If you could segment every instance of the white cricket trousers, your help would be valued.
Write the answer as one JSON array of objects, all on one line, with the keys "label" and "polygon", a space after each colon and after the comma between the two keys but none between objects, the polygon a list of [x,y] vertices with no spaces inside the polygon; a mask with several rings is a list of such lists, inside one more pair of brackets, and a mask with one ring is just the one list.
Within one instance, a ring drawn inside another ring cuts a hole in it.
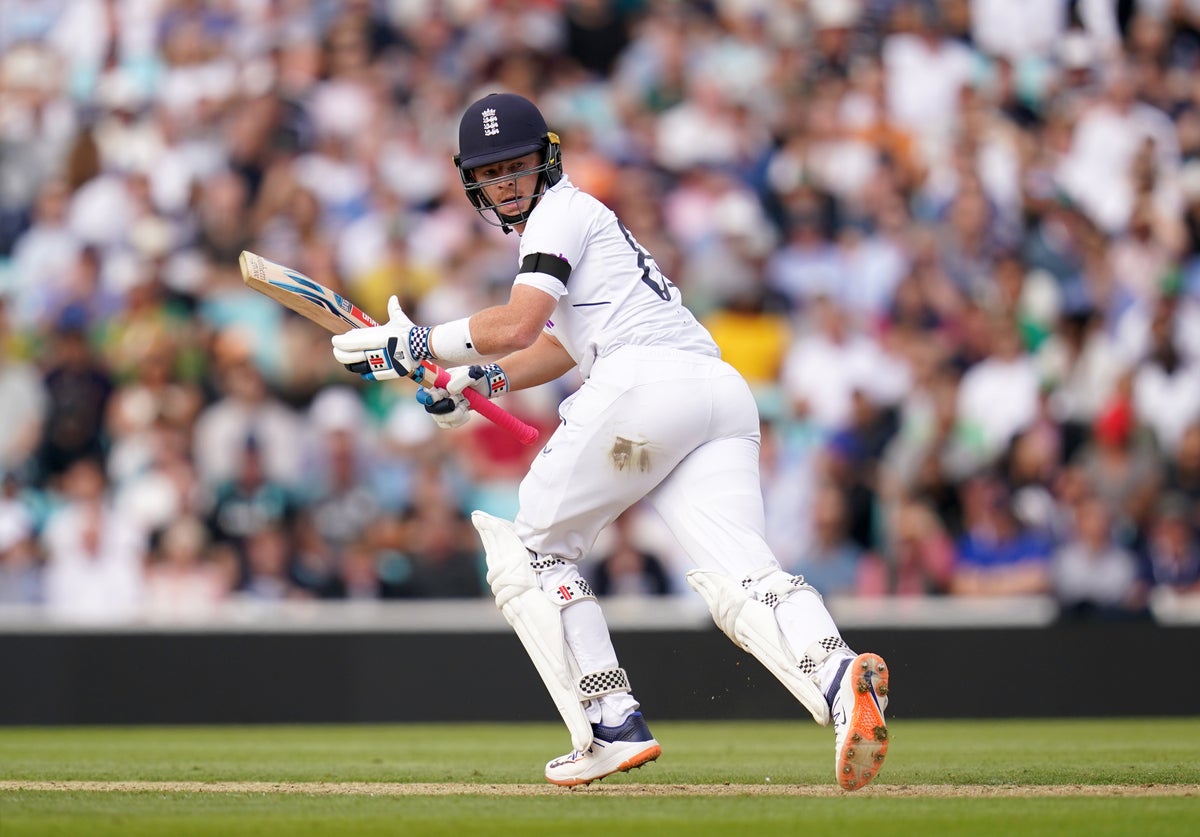
[{"label": "white cricket trousers", "polygon": [[596,360],[587,381],[559,407],[562,423],[550,438],[521,483],[515,530],[529,550],[574,562],[587,555],[599,533],[627,508],[646,497],[698,567],[742,576],[776,561],[764,540],[764,517],[759,470],[759,415],[752,395],[743,378],[723,360],[669,349],[628,346]]},{"label": "white cricket trousers", "polygon": [[[541,556],[558,556],[567,562],[540,574],[542,589],[553,590],[579,576],[576,562],[587,554],[601,530],[637,501],[647,498],[696,566],[741,579],[779,565],[764,539],[764,515],[759,468],[759,415],[751,391],[742,377],[723,360],[669,349],[628,346],[596,360],[588,380],[559,407],[562,422],[533,463],[520,488],[515,530],[526,547]],[[600,607],[596,602],[583,602],[563,610],[566,639],[583,673],[614,668],[618,663]],[[780,612],[781,625],[793,648],[801,653],[814,638],[837,635],[837,629],[816,595],[788,619]],[[616,724],[638,705],[630,695],[617,694],[586,706],[592,723]]]}]

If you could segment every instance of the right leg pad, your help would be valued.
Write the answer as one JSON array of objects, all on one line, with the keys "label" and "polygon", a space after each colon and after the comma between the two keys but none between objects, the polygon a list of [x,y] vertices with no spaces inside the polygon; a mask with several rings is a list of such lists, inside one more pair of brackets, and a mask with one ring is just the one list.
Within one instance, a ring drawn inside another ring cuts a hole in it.
[{"label": "right leg pad", "polygon": [[594,731],[583,707],[584,702],[610,694],[630,691],[628,676],[622,667],[582,674],[564,638],[561,609],[583,601],[595,601],[595,595],[585,580],[578,578],[549,592],[543,591],[537,577],[539,573],[562,561],[557,558],[535,558],[523,545],[509,522],[475,510],[471,519],[483,542],[488,567],[487,578],[499,608],[520,639],[568,728],[575,750],[586,750],[592,743]]}]

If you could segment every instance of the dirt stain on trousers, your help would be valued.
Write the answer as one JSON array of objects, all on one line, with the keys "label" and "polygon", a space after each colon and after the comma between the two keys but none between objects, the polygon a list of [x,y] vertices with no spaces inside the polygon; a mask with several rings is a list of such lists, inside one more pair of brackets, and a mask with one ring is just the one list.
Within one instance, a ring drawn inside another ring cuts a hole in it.
[{"label": "dirt stain on trousers", "polygon": [[616,470],[621,471],[636,469],[642,472],[648,471],[650,467],[650,455],[647,442],[639,442],[621,437],[617,437],[610,451],[610,456]]}]

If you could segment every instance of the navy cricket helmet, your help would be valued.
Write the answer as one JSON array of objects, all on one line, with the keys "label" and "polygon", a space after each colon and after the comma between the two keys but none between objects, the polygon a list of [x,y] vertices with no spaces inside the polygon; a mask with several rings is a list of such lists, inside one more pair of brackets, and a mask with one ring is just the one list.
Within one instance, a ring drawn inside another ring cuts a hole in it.
[{"label": "navy cricket helmet", "polygon": [[[526,98],[512,93],[492,93],[473,103],[465,111],[459,124],[459,152],[453,159],[468,197],[483,219],[508,231],[512,225],[525,222],[540,197],[563,177],[559,137],[549,130],[540,110]],[[483,192],[484,187],[514,177],[507,175],[484,181],[477,180],[473,172],[475,168],[521,157],[539,151],[544,152],[541,164],[516,175],[520,177],[536,175],[539,179],[529,210],[522,212],[513,205],[493,205]]]}]

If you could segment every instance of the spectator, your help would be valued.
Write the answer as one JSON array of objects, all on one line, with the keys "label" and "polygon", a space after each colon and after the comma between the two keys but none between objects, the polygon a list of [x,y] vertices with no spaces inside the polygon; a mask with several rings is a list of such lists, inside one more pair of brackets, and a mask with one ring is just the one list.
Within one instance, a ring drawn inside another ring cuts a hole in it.
[{"label": "spectator", "polygon": [[1137,430],[1132,403],[1132,373],[1126,373],[1118,382],[1114,395],[1101,410],[1092,429],[1092,437],[1079,450],[1075,460],[1085,481],[1105,501],[1118,517],[1117,523],[1127,531],[1144,527],[1161,486],[1160,462],[1153,448]]},{"label": "spectator", "polygon": [[[1190,424],[1184,432],[1174,458],[1170,459],[1167,464],[1167,472],[1163,487],[1164,492],[1180,496],[1195,509],[1200,509],[1200,418]],[[1193,518],[1193,525],[1200,527],[1200,512]]]},{"label": "spectator", "polygon": [[48,400],[39,448],[36,455],[39,475],[43,482],[54,483],[77,461],[86,458],[95,459],[104,455],[104,419],[113,389],[112,375],[91,350],[80,313],[70,309],[57,321],[54,335],[53,354],[44,382]]},{"label": "spectator", "polygon": [[[114,454],[109,458],[110,476],[114,483],[112,490],[117,507],[135,519],[148,531],[160,530],[179,517],[192,514],[202,514],[205,495],[201,492],[188,448],[188,434],[161,419],[143,433],[144,456],[135,471],[128,461],[119,462]],[[130,470],[118,473],[118,464]]]},{"label": "spectator", "polygon": [[211,490],[235,478],[242,457],[251,438],[265,479],[290,489],[299,486],[301,458],[297,454],[305,448],[301,422],[293,410],[276,394],[249,355],[249,347],[240,334],[225,332],[218,338],[215,377],[222,395],[201,410],[195,423],[193,455],[202,484]]},{"label": "spectator", "polygon": [[735,168],[746,165],[766,140],[760,133],[747,133],[746,126],[754,124],[747,119],[743,107],[723,89],[719,79],[710,72],[693,72],[686,79],[687,88],[685,98],[662,113],[657,123],[654,152],[655,162],[666,170],[682,174],[690,170],[701,170],[706,166]]},{"label": "spectator", "polygon": [[238,592],[241,597],[250,601],[275,602],[306,597],[304,591],[293,583],[291,575],[293,542],[289,528],[279,521],[273,520],[249,533],[245,540],[244,551],[244,569]]},{"label": "spectator", "polygon": [[766,391],[776,387],[792,335],[789,319],[780,312],[771,310],[761,289],[748,289],[725,300],[714,313],[704,320],[704,324],[721,350],[723,357],[748,380],[756,391]]},{"label": "spectator", "polygon": [[119,384],[106,414],[106,426],[113,448],[112,455],[116,461],[133,460],[127,467],[113,469],[123,474],[137,467],[138,455],[125,456],[117,450],[127,443],[137,451],[144,433],[160,421],[183,433],[191,434],[194,421],[205,404],[205,395],[198,381],[199,373],[195,359],[197,339],[188,321],[180,313],[168,310],[160,283],[148,279],[130,289],[127,312],[109,323],[114,339],[106,345],[106,354]]},{"label": "spectator", "polygon": [[27,503],[22,499],[20,482],[10,473],[0,474],[0,605],[7,604],[35,605],[43,602],[43,568],[37,546],[34,516]]},{"label": "spectator", "polygon": [[786,304],[764,285],[763,278],[765,263],[772,250],[775,234],[761,201],[749,189],[727,186],[722,194],[700,199],[700,205],[688,208],[684,197],[664,209],[665,219],[670,228],[682,220],[677,216],[690,214],[692,218],[686,222],[697,229],[687,232],[671,229],[671,235],[685,247],[676,282],[701,319],[719,317],[724,310],[734,309],[733,314],[761,308],[781,318]]},{"label": "spectator", "polygon": [[410,511],[404,518],[408,546],[407,559],[407,576],[395,594],[407,598],[471,598],[483,596],[485,590],[481,555],[473,545],[474,537],[466,518],[456,510],[442,505],[427,503]]},{"label": "spectator", "polygon": [[33,454],[39,448],[48,402],[48,394],[40,373],[34,364],[22,358],[17,343],[17,332],[11,320],[11,307],[6,297],[0,292],[0,474],[21,470],[32,473]]},{"label": "spectator", "polygon": [[65,503],[50,516],[41,535],[41,543],[46,555],[45,593],[48,610],[58,618],[91,622],[113,622],[134,619],[144,596],[143,565],[149,549],[146,534],[131,520],[113,508],[106,493],[107,485],[99,458],[81,457],[71,462],[63,473],[61,483]]},{"label": "spectator", "polygon": [[988,356],[964,372],[958,394],[957,420],[962,424],[966,433],[980,440],[985,463],[993,465],[1010,444],[1014,436],[1032,423],[1037,414],[1039,387],[1036,370],[1030,358],[1023,350],[1020,335],[1013,320],[1001,317],[987,323],[989,341]]},{"label": "spectator", "polygon": [[1195,508],[1177,495],[1165,495],[1158,504],[1150,524],[1146,550],[1146,558],[1149,576],[1154,588],[1179,593],[1200,593],[1200,539],[1193,521]]},{"label": "spectator", "polygon": [[881,553],[871,553],[864,557],[859,589],[865,595],[890,595],[905,596],[944,595],[950,592],[955,571],[956,553],[953,539],[929,502],[914,498],[904,498],[893,506],[888,518],[886,539]]},{"label": "spectator", "polygon": [[663,560],[652,551],[645,549],[637,543],[632,530],[634,514],[628,510],[616,518],[611,528],[612,543],[598,559],[588,573],[595,594],[602,597],[615,596],[663,596],[673,592],[669,575]]},{"label": "spectator", "polygon": [[386,585],[380,574],[380,563],[367,540],[363,539],[350,545],[341,556],[340,575],[335,585],[340,591],[340,595],[351,600],[375,600],[385,597]]},{"label": "spectator", "polygon": [[283,531],[291,523],[295,510],[295,497],[285,486],[268,478],[257,436],[248,436],[240,447],[241,460],[234,476],[216,487],[206,511],[206,521],[215,541],[231,547],[243,565],[243,572],[249,572],[251,542],[255,535],[269,529]]},{"label": "spectator", "polygon": [[566,34],[565,52],[578,61],[581,67],[601,78],[609,77],[616,62],[628,44],[629,13],[625,8],[599,0],[575,0],[566,4],[565,14]]},{"label": "spectator", "polygon": [[886,78],[888,108],[894,123],[916,136],[925,163],[932,166],[945,157],[951,138],[959,120],[959,103],[962,92],[971,82],[975,57],[970,47],[949,37],[945,20],[938,3],[904,3],[897,6],[898,25],[885,39],[882,46],[883,65]]},{"label": "spectator", "polygon": [[[1019,283],[1021,263],[1007,251],[1009,246],[1003,221],[975,171],[974,149],[968,147],[958,153],[963,158],[959,165],[963,170],[952,196],[941,210],[938,239],[939,257],[942,269],[958,289],[971,298],[982,301],[997,296],[1005,291],[1004,278],[1016,269]],[[1004,300],[996,299],[996,312],[1015,316],[1015,310],[1003,311]]]},{"label": "spectator", "polygon": [[1132,398],[1136,420],[1149,429],[1159,450],[1172,457],[1176,452],[1185,428],[1200,418],[1200,358],[1189,358],[1181,351],[1176,331],[1176,313],[1179,308],[1173,294],[1158,301],[1151,325],[1151,337],[1148,353],[1134,372]]},{"label": "spectator", "polygon": [[1138,98],[1138,69],[1120,60],[1107,65],[1100,97],[1084,110],[1075,125],[1070,145],[1057,174],[1058,181],[1068,197],[1104,232],[1111,235],[1120,233],[1130,224],[1136,200],[1132,175],[1135,159],[1146,143],[1150,145],[1156,175],[1154,201],[1176,214],[1180,198],[1177,189],[1180,162],[1178,142],[1170,118],[1159,109]]},{"label": "spectator", "polygon": [[333,544],[326,538],[317,524],[314,511],[303,506],[292,522],[292,560],[290,568],[291,581],[304,593],[316,599],[337,599],[347,595],[344,578],[348,556],[362,537],[362,532],[354,542]]},{"label": "spectator", "polygon": [[767,402],[768,409],[761,410],[760,437],[760,475],[763,486],[766,540],[783,567],[792,566],[800,561],[813,539],[811,517],[797,511],[811,508],[811,499],[815,494],[817,462],[822,453],[820,439],[772,413],[771,408],[780,409],[772,402]]},{"label": "spectator", "polygon": [[22,320],[34,319],[41,320],[46,316],[44,296],[61,281],[77,258],[81,244],[67,226],[67,215],[70,199],[70,187],[64,180],[56,178],[41,183],[33,210],[32,224],[17,238],[12,250],[12,263],[14,286],[8,290],[13,308]]},{"label": "spectator", "polygon": [[785,358],[782,373],[782,384],[796,414],[827,434],[848,427],[852,419],[855,391],[861,392],[865,398],[880,404],[895,404],[907,387],[908,372],[898,360],[886,354],[872,336],[854,330],[845,313],[832,299],[822,298],[815,301],[811,310],[811,326],[796,339]]},{"label": "spectator", "polygon": [[846,279],[839,292],[848,312],[857,322],[867,326],[883,321],[895,296],[897,288],[911,267],[908,253],[883,230],[877,229],[872,221],[842,223],[836,235],[836,243]]},{"label": "spectator", "polygon": [[1146,616],[1148,586],[1140,575],[1137,556],[1117,542],[1113,514],[1102,499],[1091,497],[1082,501],[1076,512],[1074,534],[1055,553],[1051,562],[1052,589],[1066,619],[1113,619]]},{"label": "spectator", "polygon": [[812,505],[813,529],[814,537],[803,557],[795,566],[785,567],[787,571],[801,575],[823,595],[852,595],[858,592],[860,567],[864,551],[850,536],[846,496],[837,486],[825,485],[819,489]]},{"label": "spectator", "polygon": [[[826,298],[835,300],[839,297],[842,266],[837,248],[832,244],[837,222],[837,207],[833,197],[798,177],[796,182],[784,181],[771,184],[779,194],[784,235],[783,244],[768,256],[764,267],[768,289],[786,301],[791,309],[803,309],[811,303]],[[769,178],[780,164],[776,161],[768,171]]]},{"label": "spectator", "polygon": [[1047,593],[1051,588],[1049,568],[1052,546],[1045,537],[1023,527],[1015,515],[1007,489],[1002,482],[992,475],[981,475],[970,480],[963,486],[965,531],[957,545],[957,560],[950,590],[955,594],[972,596],[1029,595]]},{"label": "spectator", "polygon": [[183,621],[210,618],[219,614],[219,607],[227,598],[237,580],[237,567],[219,564],[215,557],[222,554],[208,551],[209,535],[202,521],[195,516],[185,515],[176,518],[160,532],[150,553],[145,575],[144,613],[150,620]]},{"label": "spectator", "polygon": [[960,381],[958,374],[948,365],[941,365],[928,380],[928,390],[912,392],[903,412],[897,433],[885,450],[881,470],[881,486],[889,502],[900,496],[908,496],[928,502],[953,536],[961,534],[963,527],[961,501],[958,485],[981,469],[984,460],[978,439],[970,438],[958,421],[957,404]]},{"label": "spectator", "polygon": [[119,484],[151,467],[157,451],[158,436],[169,435],[181,440],[180,453],[190,458],[191,438],[195,419],[204,405],[204,394],[198,383],[181,379],[182,356],[185,352],[163,333],[156,331],[128,364],[119,366],[123,371],[107,409],[105,422],[110,475]]},{"label": "spectator", "polygon": [[1069,460],[1087,437],[1102,407],[1114,394],[1123,366],[1115,344],[1105,330],[1103,315],[1090,306],[1063,312],[1054,331],[1040,346],[1034,356],[1040,378],[1049,389],[1050,412],[1062,428],[1064,439],[1064,459]]},{"label": "spectator", "polygon": [[893,409],[875,404],[865,392],[856,390],[852,396],[852,415],[848,426],[834,434],[829,440],[827,461],[830,474],[847,499],[847,533],[851,540],[864,549],[873,549],[878,543],[878,507],[880,503],[880,459],[896,432],[896,415]]},{"label": "spectator", "polygon": [[[1173,229],[1164,229],[1166,222],[1158,217],[1148,195],[1142,194],[1135,199],[1128,228],[1114,238],[1110,250],[1114,281],[1124,294],[1142,304],[1153,305],[1163,278],[1170,275],[1175,268],[1178,236]],[[1142,154],[1148,154],[1152,147],[1146,146]]]},{"label": "spectator", "polygon": [[305,508],[316,535],[336,555],[360,537],[373,519],[383,511],[376,497],[364,437],[369,424],[359,395],[353,389],[329,387],[321,392],[310,407],[308,416],[315,442],[314,458],[303,494],[298,500]]},{"label": "spectator", "polygon": [[[3,79],[5,120],[0,128],[0,143],[5,148],[0,163],[0,178],[6,185],[0,200],[0,253],[11,254],[33,216],[41,215],[40,210],[32,210],[45,183],[57,179],[78,125],[74,104],[63,96],[62,63],[45,41],[45,23],[36,24],[22,37],[19,11],[6,8],[5,27],[0,34],[0,75]],[[61,11],[52,4],[38,3],[41,13],[51,19]],[[50,248],[42,252],[53,260],[56,254]]]},{"label": "spectator", "polygon": [[1098,51],[1109,52],[1120,48],[1117,15],[1109,3],[1092,0],[1069,4],[1067,0],[970,0],[972,38],[977,46],[989,55],[1006,58],[1025,67],[1030,72],[1045,71],[1045,63],[1053,59],[1057,49],[1068,32],[1076,32],[1087,38],[1089,44]]},{"label": "spectator", "polygon": [[[536,447],[523,445],[511,435],[490,422],[473,422],[453,434],[454,456],[468,483],[461,489],[463,506],[510,518],[516,513],[517,486],[528,469],[529,464],[539,451]],[[538,393],[518,392],[506,400],[506,408],[515,415],[545,431],[548,427],[544,411],[537,409]]]}]

